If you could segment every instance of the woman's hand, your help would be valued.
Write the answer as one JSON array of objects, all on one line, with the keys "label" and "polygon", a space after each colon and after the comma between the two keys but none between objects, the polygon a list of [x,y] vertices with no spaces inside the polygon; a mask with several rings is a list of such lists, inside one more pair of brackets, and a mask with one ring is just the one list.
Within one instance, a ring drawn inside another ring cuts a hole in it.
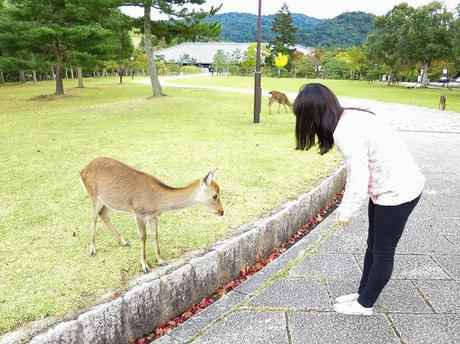
[{"label": "woman's hand", "polygon": [[344,226],[349,224],[350,222],[350,218],[342,216],[341,215],[339,212],[336,217],[336,220],[339,225]]}]

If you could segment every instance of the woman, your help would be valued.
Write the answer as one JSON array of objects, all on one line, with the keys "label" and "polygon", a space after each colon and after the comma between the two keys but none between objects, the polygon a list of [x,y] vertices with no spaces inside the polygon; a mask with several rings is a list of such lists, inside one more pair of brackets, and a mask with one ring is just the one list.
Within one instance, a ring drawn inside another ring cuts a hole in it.
[{"label": "woman", "polygon": [[369,225],[367,244],[361,281],[356,293],[335,298],[334,310],[341,313],[355,315],[373,315],[373,306],[392,274],[395,250],[409,216],[419,200],[425,180],[402,140],[398,137],[394,131],[370,111],[356,108],[343,108],[332,91],[322,84],[312,83],[303,86],[294,103],[294,112],[296,116],[296,149],[307,150],[318,144],[320,154],[325,154],[335,145],[346,159],[347,179],[344,196],[340,205],[336,211],[338,224],[347,225],[356,214],[367,196],[370,196],[368,209]]}]

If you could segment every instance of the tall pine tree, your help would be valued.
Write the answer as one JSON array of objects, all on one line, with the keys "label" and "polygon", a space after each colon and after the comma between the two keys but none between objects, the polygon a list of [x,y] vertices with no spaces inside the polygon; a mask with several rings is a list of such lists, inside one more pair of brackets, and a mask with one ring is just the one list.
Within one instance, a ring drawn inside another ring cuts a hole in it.
[{"label": "tall pine tree", "polygon": [[276,56],[280,52],[286,54],[292,52],[292,48],[297,42],[296,34],[298,29],[293,23],[292,16],[286,3],[284,3],[272,22],[272,26],[271,31],[275,34],[275,38],[269,43],[274,47]]}]

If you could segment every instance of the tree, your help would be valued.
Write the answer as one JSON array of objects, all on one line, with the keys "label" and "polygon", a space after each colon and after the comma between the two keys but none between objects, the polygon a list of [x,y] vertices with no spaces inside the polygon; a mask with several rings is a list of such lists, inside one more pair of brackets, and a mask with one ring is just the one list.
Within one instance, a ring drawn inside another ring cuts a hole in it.
[{"label": "tree", "polygon": [[4,81],[3,71],[7,71],[19,74],[19,82],[25,82],[25,75],[24,71],[28,69],[32,64],[33,59],[33,55],[26,49],[23,41],[17,38],[16,31],[21,32],[27,28],[21,23],[16,23],[10,14],[11,6],[5,7],[3,2],[0,2],[0,78]]},{"label": "tree", "polygon": [[279,52],[274,61],[275,65],[278,69],[278,78],[280,77],[281,69],[286,66],[289,60],[288,55],[284,55],[283,53]]},{"label": "tree", "polygon": [[[293,23],[292,16],[286,3],[283,3],[282,7],[275,16],[272,22],[271,30],[276,37],[270,42],[270,48],[273,54],[269,59],[268,63],[275,63],[275,60],[279,53],[287,54],[292,56],[293,51],[294,51],[293,47],[297,42],[296,36],[297,28]],[[277,71],[280,71],[279,67]]]},{"label": "tree", "polygon": [[[324,61],[324,66],[322,70],[326,78],[330,78],[334,79],[339,78],[344,78],[348,73],[347,63],[340,59],[340,55],[333,51],[329,51],[325,54]],[[339,56],[339,58],[336,57]]]},{"label": "tree", "polygon": [[336,55],[336,59],[345,63],[346,63],[350,73],[350,79],[353,80],[355,79],[355,75],[357,72],[360,78],[362,69],[366,62],[366,58],[365,53],[363,48],[359,47],[351,47],[342,51]]},{"label": "tree", "polygon": [[220,72],[223,72],[228,66],[228,59],[224,52],[222,50],[218,50],[214,56],[213,59],[213,67],[217,74]]},{"label": "tree", "polygon": [[57,0],[11,0],[11,6],[6,8],[7,15],[14,24],[6,28],[7,32],[2,34],[14,33],[15,39],[19,41],[28,52],[51,56],[56,66],[56,84],[55,95],[64,95],[63,78],[63,69],[65,61],[73,54],[73,58],[81,57],[96,59],[106,55],[111,48],[110,43],[111,32],[101,25],[101,21],[108,16],[113,4],[112,0],[85,1],[79,0],[68,0],[64,2]]},{"label": "tree", "polygon": [[[148,69],[151,81],[153,96],[162,96],[163,94],[158,77],[158,73],[155,64],[155,58],[152,46],[152,32],[154,32],[157,39],[165,39],[170,41],[176,37],[181,37],[184,39],[199,40],[205,37],[217,37],[220,32],[220,24],[216,23],[212,23],[206,24],[201,22],[205,17],[216,14],[221,6],[216,8],[212,6],[208,12],[201,9],[198,11],[187,9],[186,5],[203,5],[207,0],[145,0],[143,1],[122,1],[121,6],[135,6],[144,8],[144,15],[142,19],[142,29],[144,33],[144,44],[147,55]],[[152,7],[161,13],[166,15],[171,19],[166,21],[151,21],[151,13]]]},{"label": "tree", "polygon": [[452,46],[454,61],[457,65],[458,66],[460,66],[460,3],[459,3],[456,9],[456,18],[453,23],[452,45]]},{"label": "tree", "polygon": [[367,44],[369,49],[369,53],[371,58],[388,66],[390,73],[388,80],[388,86],[395,75],[402,58],[407,54],[407,23],[415,10],[406,3],[403,3],[396,6],[384,15],[375,18],[375,22],[376,32],[368,36]]},{"label": "tree", "polygon": [[[273,46],[278,47],[277,53],[284,48],[289,49],[297,43],[296,35],[297,27],[293,24],[293,20],[287,4],[283,3],[282,7],[275,16],[275,17],[272,23],[272,31],[275,35],[274,41],[270,42]],[[284,52],[288,52],[285,49]]]},{"label": "tree", "polygon": [[[251,43],[253,44],[249,45],[244,55],[244,58],[241,64],[243,74],[245,74],[254,73],[256,66],[257,44],[258,43]],[[269,48],[265,45],[261,45],[261,59],[263,63],[269,55],[270,56],[271,52]]]},{"label": "tree", "polygon": [[406,53],[408,58],[414,63],[418,62],[422,64],[422,87],[427,87],[428,81],[427,76],[432,63],[436,59],[450,57],[452,49],[451,31],[452,23],[452,13],[447,11],[441,2],[435,1],[426,5],[416,8],[410,17],[408,23],[408,27],[406,31]]}]

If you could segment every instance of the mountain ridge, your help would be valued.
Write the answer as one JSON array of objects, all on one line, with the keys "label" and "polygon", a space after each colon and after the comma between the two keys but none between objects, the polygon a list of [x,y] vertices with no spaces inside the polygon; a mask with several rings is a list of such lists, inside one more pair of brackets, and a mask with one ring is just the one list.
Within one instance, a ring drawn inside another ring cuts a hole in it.
[{"label": "mountain ridge", "polygon": [[[293,23],[299,29],[297,35],[297,43],[307,46],[318,46],[329,47],[333,46],[346,47],[353,45],[359,45],[364,43],[368,34],[375,30],[373,22],[375,15],[359,11],[355,12],[345,12],[331,19],[320,19],[312,17],[299,13],[292,13]],[[256,40],[257,24],[257,16],[253,14],[241,12],[228,12],[209,17],[204,20],[206,22],[218,22],[222,24],[222,29],[220,39],[224,41],[239,42],[250,42]],[[271,24],[276,14],[262,16],[262,40],[267,42],[273,39],[274,35],[271,31]]]}]

